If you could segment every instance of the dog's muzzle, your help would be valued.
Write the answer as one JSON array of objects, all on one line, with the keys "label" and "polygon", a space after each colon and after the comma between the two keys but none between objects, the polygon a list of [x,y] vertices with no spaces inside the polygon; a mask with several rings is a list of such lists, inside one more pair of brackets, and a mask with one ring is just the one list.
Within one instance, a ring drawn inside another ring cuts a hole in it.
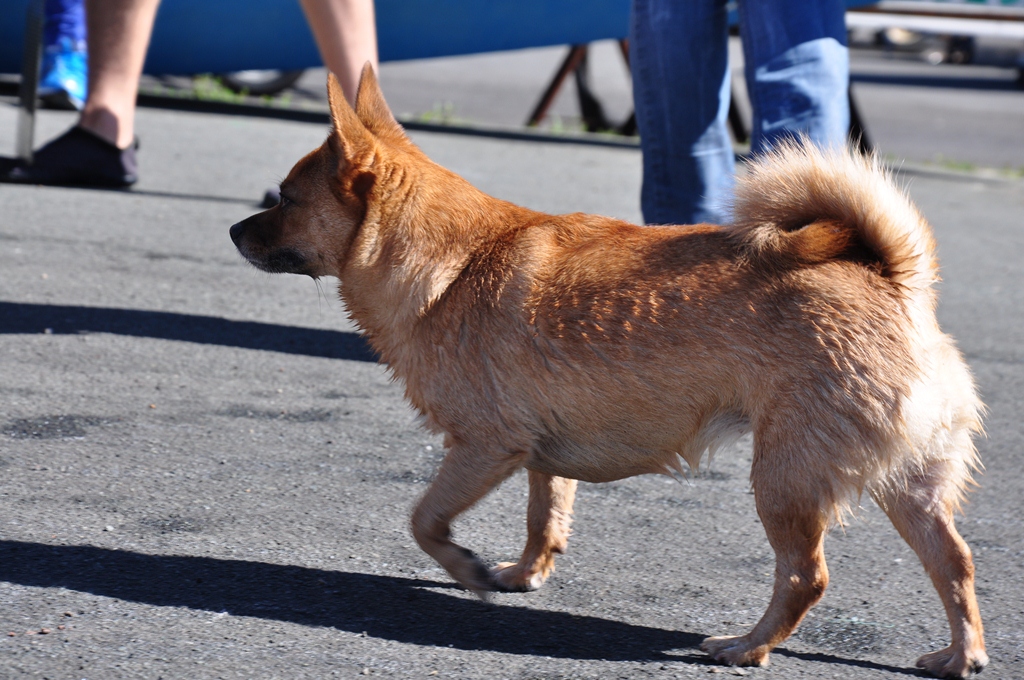
[{"label": "dog's muzzle", "polygon": [[229,232],[231,238],[236,247],[240,247],[240,241],[245,227],[243,221],[235,224],[230,227]]}]

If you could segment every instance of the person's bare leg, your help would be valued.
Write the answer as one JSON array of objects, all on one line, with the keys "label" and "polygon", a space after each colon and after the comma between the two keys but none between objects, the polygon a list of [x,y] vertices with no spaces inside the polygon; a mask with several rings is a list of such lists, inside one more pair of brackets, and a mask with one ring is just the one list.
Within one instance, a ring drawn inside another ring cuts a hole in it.
[{"label": "person's bare leg", "polygon": [[373,0],[300,0],[325,65],[337,77],[350,104],[354,104],[357,87],[363,66],[368,61],[373,65],[374,71],[378,71],[377,41]]},{"label": "person's bare leg", "polygon": [[134,115],[139,82],[155,18],[159,0],[86,0],[86,16],[88,29],[89,81],[88,96],[78,125],[124,149],[134,140]]}]

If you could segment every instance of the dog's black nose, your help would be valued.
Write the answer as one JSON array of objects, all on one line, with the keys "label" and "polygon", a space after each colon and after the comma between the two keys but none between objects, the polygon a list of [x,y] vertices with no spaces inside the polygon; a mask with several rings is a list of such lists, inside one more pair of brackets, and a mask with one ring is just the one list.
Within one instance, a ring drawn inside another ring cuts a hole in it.
[{"label": "dog's black nose", "polygon": [[229,233],[232,240],[236,247],[238,246],[242,233],[244,229],[243,223],[240,222],[235,224],[230,227]]}]

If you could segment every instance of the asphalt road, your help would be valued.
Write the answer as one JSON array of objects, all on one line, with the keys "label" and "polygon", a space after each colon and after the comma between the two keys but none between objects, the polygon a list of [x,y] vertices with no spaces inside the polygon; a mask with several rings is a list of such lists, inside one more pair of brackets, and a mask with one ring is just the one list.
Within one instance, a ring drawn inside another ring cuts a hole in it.
[{"label": "asphalt road", "polygon": [[[312,678],[357,676],[492,678],[672,678],[721,673],[766,678],[913,678],[916,656],[946,644],[948,633],[941,607],[915,556],[868,500],[852,523],[826,540],[832,583],[824,599],[766,669],[738,670],[711,665],[697,647],[705,635],[742,632],[756,621],[769,599],[773,560],[748,492],[749,441],[719,455],[709,472],[687,483],[654,476],[580,488],[574,537],[552,580],[539,593],[497,596],[485,605],[458,588],[412,543],[407,515],[442,457],[441,442],[421,431],[396,386],[354,335],[331,288],[300,277],[262,275],[240,261],[226,233],[231,224],[254,211],[253,200],[326,134],[319,124],[143,109],[140,114],[142,181],[131,193],[0,185],[0,678]],[[903,178],[935,227],[944,268],[940,321],[960,341],[989,407],[986,438],[978,443],[987,468],[959,526],[976,553],[979,596],[992,663],[983,678],[1020,679],[1024,655],[1024,483],[1020,473],[1024,395],[1024,319],[1019,264],[1024,256],[1024,183],[914,171]],[[639,151],[413,133],[425,152],[493,194],[546,211],[589,211],[638,220]],[[455,526],[457,539],[493,562],[515,557],[524,539],[525,479],[519,474]],[[13,148],[14,109],[0,104],[0,154]],[[73,119],[66,114],[44,113],[39,137],[54,136]]]}]

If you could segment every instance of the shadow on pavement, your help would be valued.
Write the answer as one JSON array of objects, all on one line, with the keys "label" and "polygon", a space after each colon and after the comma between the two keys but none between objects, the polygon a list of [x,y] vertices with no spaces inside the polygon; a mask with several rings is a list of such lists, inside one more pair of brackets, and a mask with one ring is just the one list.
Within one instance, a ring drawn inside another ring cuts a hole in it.
[{"label": "shadow on pavement", "polygon": [[134,187],[129,189],[106,189],[106,191],[115,191],[129,195],[174,199],[179,200],[233,204],[251,206],[256,212],[265,209],[260,206],[261,197],[242,198],[236,197],[205,195],[141,189]]},{"label": "shadow on pavement", "polygon": [[[439,592],[459,586],[418,579],[335,571],[251,561],[188,556],[152,555],[87,546],[59,546],[13,541],[0,541],[0,580],[29,587],[62,588],[156,606],[168,606],[332,628],[405,643],[514,654],[613,661],[673,661],[712,666],[716,664],[703,654],[670,653],[674,650],[696,650],[704,635],[630,624],[594,617],[515,606],[495,605]],[[800,653],[778,648],[775,653],[798,659],[922,677],[918,670],[819,653]]]},{"label": "shadow on pavement", "polygon": [[179,607],[337,629],[405,643],[564,658],[633,661],[663,660],[709,663],[708,657],[667,654],[667,650],[696,648],[703,635],[621,623],[595,617],[510,606],[497,606],[436,591],[456,586],[418,579],[382,576],[244,561],[201,557],[151,555],[86,546],[59,546],[0,540],[0,580],[31,587],[62,588],[156,606]]},{"label": "shadow on pavement", "polygon": [[[258,197],[245,198],[152,190],[140,189],[136,187],[128,188],[95,187],[91,186],[54,184],[46,186],[92,191],[99,191],[134,196],[154,197],[181,200],[234,204],[251,206],[258,210],[262,210]],[[0,156],[0,183],[6,183],[5,177],[13,168],[21,163],[20,159],[11,157]],[[42,185],[15,183],[24,186],[45,186]]]},{"label": "shadow on pavement", "polygon": [[375,362],[378,358],[362,337],[355,333],[288,326],[168,312],[92,307],[0,302],[0,334],[58,334],[103,333],[199,343],[357,361]]},{"label": "shadow on pavement", "polygon": [[896,667],[864,660],[845,658],[823,653],[807,653],[795,652],[782,648],[775,648],[773,654],[809,661],[841,665],[872,670],[878,670],[915,677],[934,678],[930,673],[913,668]]}]

